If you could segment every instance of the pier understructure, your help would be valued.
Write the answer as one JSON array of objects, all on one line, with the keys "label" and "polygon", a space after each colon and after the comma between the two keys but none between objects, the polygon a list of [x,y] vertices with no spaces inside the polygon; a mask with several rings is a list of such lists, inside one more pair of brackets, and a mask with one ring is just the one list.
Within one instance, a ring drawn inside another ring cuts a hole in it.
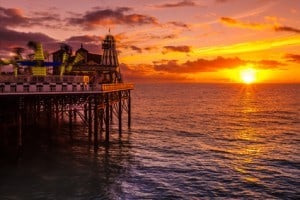
[{"label": "pier understructure", "polygon": [[20,147],[22,146],[22,140],[23,131],[26,127],[39,122],[42,116],[45,117],[49,127],[54,126],[51,123],[60,121],[63,117],[67,116],[69,127],[70,136],[72,136],[73,128],[73,124],[76,118],[80,118],[82,125],[86,127],[88,131],[89,142],[93,142],[94,147],[98,148],[100,136],[104,133],[105,137],[105,142],[108,143],[110,136],[110,126],[114,117],[118,122],[118,130],[119,134],[122,134],[122,118],[126,117],[128,129],[131,125],[131,99],[130,92],[133,88],[132,84],[119,83],[115,84],[104,84],[87,89],[84,91],[76,91],[72,90],[60,91],[55,90],[49,91],[45,90],[29,91],[18,91],[7,93],[4,91],[0,92],[0,98],[2,103],[4,103],[9,110],[5,111],[2,107],[3,113],[10,112],[14,118],[13,122],[17,129],[17,142]]}]

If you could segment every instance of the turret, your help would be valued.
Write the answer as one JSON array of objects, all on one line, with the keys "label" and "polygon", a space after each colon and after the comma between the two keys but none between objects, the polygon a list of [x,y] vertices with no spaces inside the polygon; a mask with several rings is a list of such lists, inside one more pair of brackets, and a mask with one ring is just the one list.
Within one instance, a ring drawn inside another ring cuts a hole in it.
[{"label": "turret", "polygon": [[118,67],[119,64],[118,59],[117,52],[116,48],[115,41],[114,37],[110,34],[108,34],[105,38],[102,44],[103,53],[101,65],[107,67]]},{"label": "turret", "polygon": [[116,47],[116,42],[114,38],[111,34],[108,34],[105,38],[102,44],[103,53],[102,57],[101,64],[103,67],[110,67],[114,70],[112,70],[109,75],[111,77],[109,78],[112,83],[122,82],[122,79],[120,71],[118,57]]}]

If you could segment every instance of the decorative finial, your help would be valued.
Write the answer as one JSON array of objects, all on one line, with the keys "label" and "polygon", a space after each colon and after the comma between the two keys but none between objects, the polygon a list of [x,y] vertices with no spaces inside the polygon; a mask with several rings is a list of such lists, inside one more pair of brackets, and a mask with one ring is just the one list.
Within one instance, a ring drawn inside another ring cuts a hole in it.
[{"label": "decorative finial", "polygon": [[81,48],[83,48],[83,44],[81,42]]},{"label": "decorative finial", "polygon": [[109,29],[109,35],[110,33],[110,27]]}]

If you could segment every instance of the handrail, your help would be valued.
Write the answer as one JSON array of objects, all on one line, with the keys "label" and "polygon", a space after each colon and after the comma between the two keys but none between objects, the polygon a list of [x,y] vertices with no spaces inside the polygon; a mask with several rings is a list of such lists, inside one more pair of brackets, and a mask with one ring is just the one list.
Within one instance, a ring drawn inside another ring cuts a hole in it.
[{"label": "handrail", "polygon": [[20,75],[16,76],[12,75],[0,75],[0,84],[1,82],[4,83],[6,82],[11,83],[46,83],[44,82],[52,83],[64,83],[62,82],[69,83],[75,83],[79,82],[86,83],[89,79],[85,78],[89,76],[85,76],[65,75],[62,76],[58,75],[40,76],[24,75]]},{"label": "handrail", "polygon": [[132,83],[116,83],[114,84],[101,84],[101,90],[104,91],[110,91],[123,90],[132,89],[130,90],[134,89],[134,84]]}]

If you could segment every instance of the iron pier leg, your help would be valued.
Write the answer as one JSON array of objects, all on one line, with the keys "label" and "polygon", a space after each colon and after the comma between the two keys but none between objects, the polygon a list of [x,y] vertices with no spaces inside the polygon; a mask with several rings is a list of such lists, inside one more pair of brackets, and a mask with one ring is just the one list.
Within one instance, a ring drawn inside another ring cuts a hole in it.
[{"label": "iron pier leg", "polygon": [[57,125],[59,121],[59,104],[58,106],[59,103],[57,99],[56,100],[55,105],[56,119]]},{"label": "iron pier leg", "polygon": [[98,104],[96,99],[96,95],[94,98],[95,105],[94,106],[94,148],[97,149],[98,147],[98,107],[97,109]]},{"label": "iron pier leg", "polygon": [[100,111],[100,118],[99,116],[100,120],[100,138],[102,138],[103,126],[103,122],[104,118],[103,120],[104,116],[103,118],[104,114],[104,108],[101,108]]},{"label": "iron pier leg", "polygon": [[113,106],[111,105],[109,106],[110,114],[110,118],[109,116],[110,120],[110,123],[113,124]]},{"label": "iron pier leg", "polygon": [[131,101],[130,90],[128,90],[128,127],[130,130],[131,126]]},{"label": "iron pier leg", "polygon": [[88,109],[88,130],[89,144],[91,140],[92,130],[92,105],[91,100],[89,100]]},{"label": "iron pier leg", "polygon": [[109,114],[110,116],[110,112],[109,97],[107,93],[106,96],[106,105],[105,110],[106,108],[105,120],[105,124],[106,134],[105,139],[108,144],[109,141],[109,130],[110,118]]},{"label": "iron pier leg", "polygon": [[84,104],[84,120],[87,121],[88,117],[88,116],[87,112],[88,108],[87,104]]},{"label": "iron pier leg", "polygon": [[19,102],[17,114],[17,120],[18,134],[17,132],[18,136],[17,135],[18,141],[17,142],[18,146],[17,149],[18,153],[17,157],[20,158],[22,152],[23,140],[23,135],[22,124],[23,126],[22,118],[24,106],[24,97],[19,97]]},{"label": "iron pier leg", "polygon": [[118,108],[118,114],[119,128],[119,135],[123,134],[122,133],[122,93],[123,92],[119,91],[119,108],[118,106],[119,110]]},{"label": "iron pier leg", "polygon": [[70,137],[72,138],[73,125],[73,121],[72,123],[73,120],[72,112],[73,114],[73,112],[71,108],[71,101],[69,104],[69,125]]},{"label": "iron pier leg", "polygon": [[74,117],[74,118],[75,123],[77,119],[77,115],[76,110],[77,112],[76,107],[73,111],[74,115],[73,113]]}]

